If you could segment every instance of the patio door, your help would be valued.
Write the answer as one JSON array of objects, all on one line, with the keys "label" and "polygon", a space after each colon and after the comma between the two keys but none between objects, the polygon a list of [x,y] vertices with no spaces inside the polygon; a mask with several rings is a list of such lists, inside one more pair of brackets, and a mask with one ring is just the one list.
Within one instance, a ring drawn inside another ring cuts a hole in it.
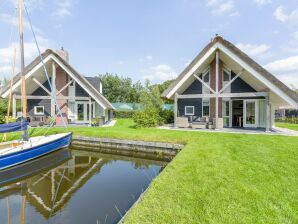
[{"label": "patio door", "polygon": [[76,110],[75,108],[76,114],[76,123],[88,123],[89,121],[89,107],[88,102],[80,101],[82,102],[76,102]]},{"label": "patio door", "polygon": [[244,100],[244,127],[251,127],[256,128],[258,125],[258,107],[257,100]]}]

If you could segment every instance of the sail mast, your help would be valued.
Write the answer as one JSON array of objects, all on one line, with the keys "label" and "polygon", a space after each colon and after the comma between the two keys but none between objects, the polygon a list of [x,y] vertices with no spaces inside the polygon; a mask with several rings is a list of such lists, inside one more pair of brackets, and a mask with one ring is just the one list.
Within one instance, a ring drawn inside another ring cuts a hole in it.
[{"label": "sail mast", "polygon": [[[22,0],[18,0],[18,5],[19,23],[19,27],[20,43],[21,61],[21,69],[20,73],[22,82],[22,102],[23,108],[22,113],[23,119],[27,120],[27,108],[26,89],[26,85],[24,69],[25,65],[24,64],[24,46],[23,33],[23,29],[22,10],[23,2]],[[28,132],[26,129],[23,134],[23,140],[27,141],[28,139]]]}]

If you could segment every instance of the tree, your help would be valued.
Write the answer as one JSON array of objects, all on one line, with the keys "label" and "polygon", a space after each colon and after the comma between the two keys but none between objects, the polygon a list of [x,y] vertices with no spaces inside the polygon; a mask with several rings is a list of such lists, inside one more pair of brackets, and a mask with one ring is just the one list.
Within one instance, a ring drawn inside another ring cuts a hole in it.
[{"label": "tree", "polygon": [[133,83],[131,78],[123,77],[121,77],[116,74],[106,73],[105,75],[101,75],[99,76],[101,80],[103,87],[103,95],[111,102],[119,102],[134,103],[138,103],[140,100],[140,95],[142,91],[143,87],[141,83],[139,81],[135,83]]}]

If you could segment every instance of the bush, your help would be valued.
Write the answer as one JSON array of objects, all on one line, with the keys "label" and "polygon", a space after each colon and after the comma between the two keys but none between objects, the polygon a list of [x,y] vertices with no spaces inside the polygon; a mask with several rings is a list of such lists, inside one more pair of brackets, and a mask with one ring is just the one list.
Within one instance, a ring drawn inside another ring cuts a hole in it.
[{"label": "bush", "polygon": [[136,125],[136,127],[155,127],[163,124],[163,119],[160,115],[158,110],[149,108],[143,111],[139,111],[134,114],[133,119]]},{"label": "bush", "polygon": [[170,110],[164,109],[166,110],[162,110],[160,111],[160,115],[163,120],[163,122],[167,124],[174,123],[174,114],[172,110]]},{"label": "bush", "polygon": [[276,122],[287,123],[294,124],[298,124],[298,117],[293,117],[289,118],[276,118],[275,120]]},{"label": "bush", "polygon": [[115,111],[114,113],[114,117],[117,118],[133,118],[134,114],[135,116],[136,111]]}]

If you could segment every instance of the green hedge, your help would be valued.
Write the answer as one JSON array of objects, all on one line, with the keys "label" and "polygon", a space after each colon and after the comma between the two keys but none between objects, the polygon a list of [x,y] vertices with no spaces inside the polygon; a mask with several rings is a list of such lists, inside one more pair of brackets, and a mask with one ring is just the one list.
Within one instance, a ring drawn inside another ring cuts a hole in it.
[{"label": "green hedge", "polygon": [[134,114],[133,119],[136,125],[136,127],[155,127],[163,124],[163,120],[159,113],[159,111],[155,109],[151,109],[151,108],[143,111],[139,111]]},{"label": "green hedge", "polygon": [[114,117],[117,118],[133,118],[134,114],[135,116],[136,111],[115,111],[114,113]]},{"label": "green hedge", "polygon": [[298,117],[293,117],[291,118],[276,118],[275,121],[278,122],[283,123],[298,124]]}]

